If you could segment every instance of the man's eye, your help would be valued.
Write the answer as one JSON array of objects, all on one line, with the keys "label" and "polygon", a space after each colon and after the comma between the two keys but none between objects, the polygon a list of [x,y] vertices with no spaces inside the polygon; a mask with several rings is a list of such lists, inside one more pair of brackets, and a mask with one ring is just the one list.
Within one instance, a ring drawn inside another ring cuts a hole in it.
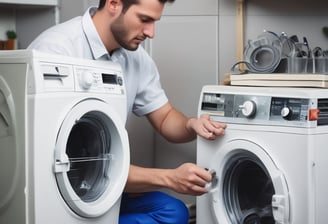
[{"label": "man's eye", "polygon": [[141,19],[140,17],[141,22],[144,23],[148,23],[152,21],[151,19],[142,17]]}]

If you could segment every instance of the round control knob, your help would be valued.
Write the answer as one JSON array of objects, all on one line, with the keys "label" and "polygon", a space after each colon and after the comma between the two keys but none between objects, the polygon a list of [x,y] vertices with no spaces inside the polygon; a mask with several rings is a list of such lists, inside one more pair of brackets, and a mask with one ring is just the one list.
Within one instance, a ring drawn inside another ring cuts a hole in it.
[{"label": "round control knob", "polygon": [[286,106],[284,106],[281,110],[281,115],[284,119],[289,120],[291,119],[293,113],[290,107]]},{"label": "round control knob", "polygon": [[254,101],[248,100],[244,102],[242,106],[240,106],[242,113],[244,116],[249,118],[250,117],[254,116],[256,113],[256,103]]},{"label": "round control knob", "polygon": [[92,85],[94,81],[94,77],[92,73],[93,72],[87,71],[85,71],[81,73],[79,79],[80,86],[84,89],[89,89]]}]

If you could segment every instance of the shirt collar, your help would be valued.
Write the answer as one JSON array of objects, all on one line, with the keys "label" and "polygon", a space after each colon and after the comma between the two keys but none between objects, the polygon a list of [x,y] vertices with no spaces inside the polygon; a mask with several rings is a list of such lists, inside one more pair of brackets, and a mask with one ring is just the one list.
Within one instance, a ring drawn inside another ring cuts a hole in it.
[{"label": "shirt collar", "polygon": [[107,50],[104,45],[100,37],[92,20],[92,16],[96,13],[97,9],[96,7],[90,7],[86,12],[83,17],[82,20],[82,24],[83,30],[89,44],[92,53],[95,60],[108,60],[110,57]]}]

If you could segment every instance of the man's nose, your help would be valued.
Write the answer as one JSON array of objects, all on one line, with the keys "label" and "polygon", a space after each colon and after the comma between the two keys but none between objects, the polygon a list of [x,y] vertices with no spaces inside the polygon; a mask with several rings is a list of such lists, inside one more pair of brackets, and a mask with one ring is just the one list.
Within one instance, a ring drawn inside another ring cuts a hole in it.
[{"label": "man's nose", "polygon": [[149,23],[145,25],[144,30],[144,35],[151,39],[154,38],[155,28],[155,23]]}]

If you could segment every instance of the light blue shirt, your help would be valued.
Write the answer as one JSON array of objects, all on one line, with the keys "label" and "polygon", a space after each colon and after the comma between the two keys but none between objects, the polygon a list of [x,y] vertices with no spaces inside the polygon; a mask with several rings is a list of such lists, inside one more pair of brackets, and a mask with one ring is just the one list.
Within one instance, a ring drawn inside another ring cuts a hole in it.
[{"label": "light blue shirt", "polygon": [[141,46],[135,51],[129,51],[122,48],[117,50],[110,56],[96,30],[91,17],[96,12],[97,8],[89,8],[83,16],[74,18],[66,22],[53,27],[45,31],[41,34],[30,44],[29,49],[36,49],[43,52],[95,60],[105,60],[117,62],[121,65],[123,70],[127,92],[128,112],[132,112],[139,116],[147,114],[159,108],[168,102],[167,96],[161,86],[159,74],[155,63],[145,50]]}]

